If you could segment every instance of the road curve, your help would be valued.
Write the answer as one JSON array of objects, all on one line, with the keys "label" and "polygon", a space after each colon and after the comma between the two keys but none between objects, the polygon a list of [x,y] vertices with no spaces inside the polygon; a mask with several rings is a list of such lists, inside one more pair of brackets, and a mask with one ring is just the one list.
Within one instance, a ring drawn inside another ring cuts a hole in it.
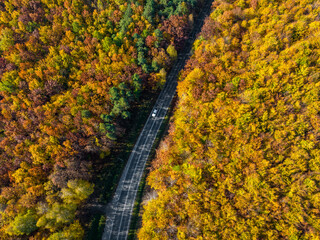
[{"label": "road curve", "polygon": [[210,7],[213,0],[207,0],[202,10],[201,15],[194,24],[194,27],[190,35],[183,52],[180,53],[177,60],[168,75],[166,83],[157,100],[153,109],[151,110],[158,109],[155,118],[150,114],[138,139],[134,147],[123,172],[112,200],[107,206],[106,213],[107,218],[103,235],[102,240],[126,240],[128,235],[133,207],[141,178],[151,149],[159,129],[176,92],[177,76],[180,71],[189,57],[189,53],[196,36],[200,31],[205,18],[210,12]]}]

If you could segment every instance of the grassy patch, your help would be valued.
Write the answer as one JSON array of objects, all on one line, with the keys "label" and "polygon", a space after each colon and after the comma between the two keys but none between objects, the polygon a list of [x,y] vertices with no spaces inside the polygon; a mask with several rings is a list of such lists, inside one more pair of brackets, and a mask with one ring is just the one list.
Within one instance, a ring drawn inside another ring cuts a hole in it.
[{"label": "grassy patch", "polygon": [[101,239],[103,234],[106,218],[104,215],[100,214],[95,214],[91,220],[88,227],[88,231],[85,239]]}]

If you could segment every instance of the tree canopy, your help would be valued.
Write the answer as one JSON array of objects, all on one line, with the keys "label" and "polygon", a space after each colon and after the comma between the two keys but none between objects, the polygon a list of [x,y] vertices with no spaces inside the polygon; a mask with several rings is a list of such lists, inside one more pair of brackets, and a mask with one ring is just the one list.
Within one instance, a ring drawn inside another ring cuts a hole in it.
[{"label": "tree canopy", "polygon": [[[193,13],[197,1],[175,1],[171,2],[135,0],[134,1],[112,0],[85,1],[81,0],[50,1],[46,0],[2,0],[0,4],[0,199],[1,212],[0,239],[81,239],[83,232],[81,225],[77,218],[79,208],[93,192],[93,167],[99,160],[87,156],[104,156],[109,160],[107,155],[120,137],[130,128],[128,120],[131,116],[132,104],[138,105],[142,94],[160,89],[164,82],[163,78],[174,60],[166,51],[169,46],[180,50],[191,26],[187,16]],[[77,233],[70,233],[76,229]]]},{"label": "tree canopy", "polygon": [[158,196],[145,205],[141,230],[138,235],[141,239],[320,239],[319,191],[320,187],[320,127],[319,60],[320,55],[319,20],[319,5],[317,1],[292,1],[218,0],[213,3],[211,15],[206,20],[200,36],[195,42],[192,56],[181,75],[178,85],[178,101],[168,135],[162,143],[152,164],[152,170],[148,178],[148,183]]}]

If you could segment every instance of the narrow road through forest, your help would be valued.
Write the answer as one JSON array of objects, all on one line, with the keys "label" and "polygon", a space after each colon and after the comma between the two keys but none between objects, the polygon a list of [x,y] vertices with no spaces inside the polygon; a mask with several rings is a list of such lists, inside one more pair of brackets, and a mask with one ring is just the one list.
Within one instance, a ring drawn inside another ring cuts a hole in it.
[{"label": "narrow road through forest", "polygon": [[[139,185],[149,154],[161,125],[173,98],[176,92],[177,78],[179,72],[184,66],[186,61],[189,57],[189,53],[191,49],[196,36],[200,31],[205,18],[210,12],[212,0],[207,0],[200,14],[194,23],[194,27],[190,34],[184,49],[178,56],[178,58],[168,75],[166,83],[157,100],[134,147],[123,172],[115,193],[111,202],[107,205],[106,216],[107,218],[103,235],[102,240],[126,240],[128,235],[132,212]],[[155,117],[151,116],[155,108],[157,112]]]}]

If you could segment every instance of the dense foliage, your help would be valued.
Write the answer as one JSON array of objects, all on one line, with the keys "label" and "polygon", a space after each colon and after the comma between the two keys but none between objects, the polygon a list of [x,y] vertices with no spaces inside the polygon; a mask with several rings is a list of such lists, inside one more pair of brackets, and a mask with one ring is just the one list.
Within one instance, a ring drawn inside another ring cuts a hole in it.
[{"label": "dense foliage", "polygon": [[320,72],[320,2],[313,0],[293,0],[283,1],[253,0],[218,0],[213,3],[212,12],[202,29],[202,33],[194,45],[194,53],[181,76],[178,88],[179,99],[168,137],[162,143],[147,181],[158,194],[145,205],[142,228],[138,239],[320,239]]},{"label": "dense foliage", "polygon": [[192,23],[192,10],[195,6],[197,0],[145,0],[126,1],[122,0],[99,0],[94,2],[78,0],[0,0],[0,189],[0,239],[17,239],[21,238],[40,239],[81,239],[83,234],[82,226],[76,219],[78,205],[83,203],[94,190],[94,186],[91,182],[93,160],[88,161],[88,154],[104,157],[108,155],[117,138],[123,134],[130,114],[130,107],[144,91],[161,88],[165,80],[166,73],[175,57],[177,50],[182,47],[189,27]]}]

